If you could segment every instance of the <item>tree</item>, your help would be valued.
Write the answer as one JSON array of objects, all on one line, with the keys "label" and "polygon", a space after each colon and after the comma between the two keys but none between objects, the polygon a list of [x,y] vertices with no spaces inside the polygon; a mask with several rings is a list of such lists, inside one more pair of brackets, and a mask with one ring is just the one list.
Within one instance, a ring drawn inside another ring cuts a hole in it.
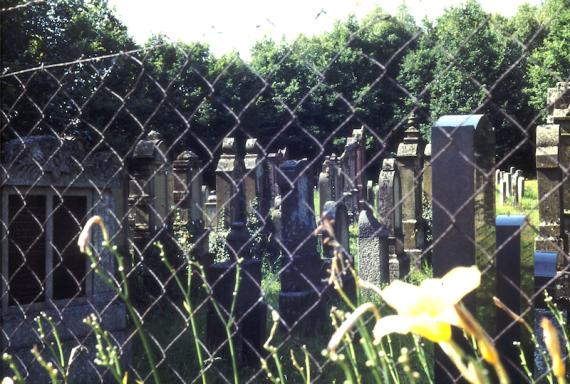
[{"label": "tree", "polygon": [[[528,161],[528,156],[531,149],[527,100],[523,92],[524,82],[525,61],[520,59],[523,54],[523,47],[513,38],[507,29],[507,20],[501,17],[490,15],[484,12],[479,4],[474,1],[469,1],[461,6],[448,8],[435,24],[425,24],[417,49],[406,56],[399,79],[413,97],[406,98],[407,110],[417,109],[422,120],[422,130],[429,139],[429,128],[441,115],[483,113],[488,114],[496,129],[497,153],[500,159],[507,157],[510,161]],[[519,164],[528,168],[531,164]]]}]

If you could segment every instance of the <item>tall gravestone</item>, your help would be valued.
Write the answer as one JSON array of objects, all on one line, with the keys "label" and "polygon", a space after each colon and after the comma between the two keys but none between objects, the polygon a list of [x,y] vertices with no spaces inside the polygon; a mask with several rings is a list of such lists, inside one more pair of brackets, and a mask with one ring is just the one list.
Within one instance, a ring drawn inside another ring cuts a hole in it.
[{"label": "tall gravestone", "polygon": [[280,275],[281,283],[281,292],[279,298],[279,305],[281,316],[290,328],[301,322],[306,325],[300,328],[306,329],[310,328],[321,314],[320,298],[321,288],[320,276],[321,262],[315,234],[316,224],[314,213],[313,184],[311,180],[311,172],[306,159],[285,161],[281,164],[278,180],[281,199],[281,235],[280,241],[282,246],[281,255],[282,271]]},{"label": "tall gravestone", "polygon": [[389,281],[402,278],[407,274],[409,266],[409,261],[404,251],[404,243],[402,229],[402,211],[400,178],[396,161],[392,158],[388,158],[383,160],[382,168],[379,177],[379,185],[378,200],[377,204],[379,221],[389,232]]},{"label": "tall gravestone", "polygon": [[166,156],[167,146],[156,132],[151,131],[146,138],[139,141],[134,148],[130,170],[132,177],[129,183],[129,200],[133,216],[134,232],[135,236],[140,233],[143,238],[149,234],[154,234],[170,224],[171,219],[171,199],[173,194],[172,185],[170,181],[171,167]]},{"label": "tall gravestone", "polygon": [[[327,201],[323,207],[323,216],[334,222],[333,227],[335,237],[337,241],[341,246],[344,253],[348,254],[349,246],[349,223],[348,210],[343,202]],[[325,245],[323,254],[325,258],[331,258],[333,255],[333,248]]]},{"label": "tall gravestone", "polygon": [[[559,151],[560,127],[555,124],[544,125],[538,126],[536,130],[536,160],[540,224],[539,225],[539,232],[535,240],[535,249],[538,251],[551,251],[559,253],[561,260],[564,247],[561,218],[562,214],[562,194],[561,183],[562,177],[559,162]],[[561,265],[562,260],[558,261]]]},{"label": "tall gravestone", "polygon": [[365,129],[363,125],[360,129],[354,129],[352,135],[353,138],[356,145],[356,157],[355,180],[354,184],[358,190],[358,201],[366,198],[366,184],[365,169],[366,163],[365,138]]},{"label": "tall gravestone", "polygon": [[[236,358],[241,365],[256,366],[264,353],[263,344],[266,339],[266,308],[262,300],[261,283],[262,277],[261,268],[262,262],[251,254],[251,238],[243,222],[234,222],[226,239],[226,248],[231,260],[210,265],[207,269],[207,281],[213,291],[210,300],[214,300],[220,310],[219,313],[211,302],[207,317],[207,340],[210,353],[214,356],[228,357],[230,353],[228,346],[225,325],[228,320],[232,315],[231,328]],[[236,285],[236,280],[239,276],[239,284]],[[231,313],[233,303],[234,313]]]},{"label": "tall gravestone", "polygon": [[222,152],[215,172],[216,178],[216,191],[217,213],[224,227],[228,228],[231,222],[238,221],[244,216],[245,208],[243,181],[242,179],[244,171],[243,161],[238,157],[234,138],[229,138],[223,139]]},{"label": "tall gravestone", "polygon": [[422,187],[423,193],[427,198],[431,198],[432,184],[431,156],[431,144],[426,144],[424,151],[424,164],[422,178]]},{"label": "tall gravestone", "polygon": [[[496,219],[496,263],[497,273],[495,294],[507,308],[517,314],[521,314],[521,258],[522,254],[521,233],[527,221],[526,217],[515,215],[511,216],[499,215]],[[523,382],[527,379],[520,368],[520,351],[515,342],[520,342],[521,338],[520,324],[512,319],[504,310],[497,308],[496,313],[496,327],[495,331],[496,345],[512,383]]]},{"label": "tall gravestone", "polygon": [[205,227],[203,207],[205,203],[203,200],[202,181],[203,182],[201,162],[196,154],[190,151],[183,151],[173,163],[173,202],[179,214],[178,221],[182,226],[179,230],[184,230],[189,233],[190,241],[193,244],[192,251],[194,258],[204,264],[208,264],[206,258],[209,252],[208,239],[208,232]]},{"label": "tall gravestone", "polygon": [[416,118],[412,115],[408,121],[408,127],[405,132],[405,136],[402,143],[398,147],[396,158],[400,175],[402,196],[402,219],[404,238],[404,249],[410,260],[411,265],[418,267],[420,266],[425,241],[424,236],[424,223],[422,213],[422,182],[424,143],[419,130],[416,125]]},{"label": "tall gravestone", "polygon": [[344,180],[343,185],[343,199],[349,210],[349,214],[353,222],[358,214],[358,192],[356,176],[357,174],[357,155],[358,143],[356,137],[348,137],[343,154],[339,158],[341,166],[341,173]]},{"label": "tall gravestone", "polygon": [[363,200],[360,207],[364,208],[360,211],[358,223],[358,263],[357,268],[359,278],[373,283],[379,286],[389,281],[389,232],[387,228],[379,223],[374,216],[372,211]]},{"label": "tall gravestone", "polygon": [[[433,244],[432,263],[434,276],[442,276],[456,266],[471,266],[477,264],[481,270],[486,270],[486,277],[493,273],[493,257],[495,246],[495,190],[494,186],[495,132],[485,115],[442,116],[431,129],[432,157],[432,166]],[[442,351],[436,348],[435,382],[440,383],[453,382],[454,376],[450,376],[447,372],[457,372]],[[475,311],[475,297],[471,294],[465,301],[470,310]]]},{"label": "tall gravestone", "polygon": [[280,166],[283,161],[288,160],[288,153],[286,148],[282,148],[284,149],[280,149],[276,152],[269,153],[267,156],[267,160],[269,167],[269,182],[271,195],[270,196],[270,207],[272,208],[276,206],[275,201],[279,194],[278,176],[280,172],[279,169]]},{"label": "tall gravestone", "polygon": [[249,215],[254,214],[264,223],[268,218],[269,209],[271,205],[270,167],[268,162],[265,158],[263,151],[256,139],[248,139],[246,142],[245,171],[244,182],[244,188],[246,207],[246,213]]},{"label": "tall gravestone", "polygon": [[332,170],[330,157],[326,156],[322,166],[321,174],[320,172],[318,181],[319,197],[319,211],[321,215],[325,212],[323,207],[326,202],[336,200],[334,199],[333,180],[334,176],[332,174]]}]

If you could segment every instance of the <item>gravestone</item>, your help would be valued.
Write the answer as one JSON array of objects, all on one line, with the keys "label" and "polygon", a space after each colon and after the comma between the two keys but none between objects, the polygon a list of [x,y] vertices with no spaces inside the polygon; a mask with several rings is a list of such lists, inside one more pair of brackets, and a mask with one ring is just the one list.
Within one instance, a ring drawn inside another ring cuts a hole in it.
[{"label": "gravestone", "polygon": [[[243,222],[233,222],[225,243],[231,260],[210,265],[207,269],[207,280],[212,290],[212,298],[218,306],[223,317],[222,321],[212,302],[209,308],[207,318],[207,335],[208,349],[213,356],[229,358],[230,354],[225,329],[225,324],[230,314],[233,299],[235,310],[233,314],[234,321],[231,327],[233,335],[235,352],[238,363],[249,366],[258,366],[260,357],[266,355],[262,345],[266,339],[266,314],[267,310],[262,300],[261,283],[262,278],[261,267],[261,260],[252,257],[250,244],[251,239]],[[237,276],[239,277],[238,291],[235,290]]]},{"label": "gravestone", "polygon": [[209,229],[213,229],[217,227],[218,223],[218,219],[217,200],[215,191],[211,191],[208,197],[205,205],[205,209],[206,223]]},{"label": "gravestone", "polygon": [[[521,256],[522,252],[521,233],[527,221],[526,216],[507,216],[501,215],[496,217],[496,261],[497,275],[495,293],[505,306],[516,314],[521,314]],[[496,308],[496,324],[495,335],[496,345],[504,365],[512,382],[522,382],[526,379],[520,369],[520,352],[514,342],[519,342],[521,338],[520,324],[512,319],[504,310]]]},{"label": "gravestone", "polygon": [[407,274],[409,266],[409,261],[404,252],[404,243],[402,231],[402,216],[401,187],[397,164],[394,158],[383,159],[382,169],[379,176],[378,211],[379,223],[389,231],[389,264],[390,268],[389,280],[399,279],[403,277]]},{"label": "gravestone", "polygon": [[[548,366],[544,359],[543,355],[547,354],[544,344],[542,334],[542,329],[540,326],[540,322],[543,317],[548,317],[552,322],[552,314],[546,305],[544,292],[547,291],[550,297],[555,297],[556,294],[555,289],[557,272],[558,252],[546,252],[536,251],[534,254],[534,286],[535,290],[534,297],[534,333],[539,343],[539,347],[534,349],[534,373],[537,378],[548,371]],[[559,333],[562,334],[562,330],[559,327],[556,321],[553,321]],[[562,312],[566,321],[567,313]],[[565,344],[562,341],[561,345]]]},{"label": "gravestone", "polygon": [[[79,339],[86,348],[69,368],[69,382],[111,380],[105,367],[94,365],[96,341],[89,326],[82,322],[91,313],[101,314],[101,325],[119,345],[124,345],[122,363],[128,363],[130,351],[127,337],[130,333],[125,307],[108,284],[91,270],[89,258],[80,252],[77,243],[78,237],[87,220],[94,215],[101,216],[112,241],[122,255],[129,255],[128,226],[122,222],[128,213],[128,182],[119,157],[111,152],[87,151],[77,139],[46,136],[25,136],[4,142],[1,149],[0,188],[3,209],[1,210],[3,227],[1,280],[0,349],[2,354],[9,352],[20,367],[25,366],[24,374],[28,383],[51,382],[46,372],[30,352],[34,345],[41,346],[55,341],[48,331],[47,339],[40,339],[34,319],[42,312],[51,317],[57,326],[64,353],[68,355]],[[100,267],[111,276],[117,273],[116,258],[102,247],[102,235],[98,228],[92,230],[91,246],[96,257],[100,257]],[[6,365],[1,364],[0,377],[11,375]]]},{"label": "gravestone", "polygon": [[314,213],[313,184],[310,179],[311,172],[306,159],[284,161],[281,165],[278,180],[281,199],[280,207],[281,221],[280,225],[282,229],[280,236],[280,241],[282,246],[281,255],[282,271],[280,275],[281,283],[281,290],[279,298],[279,305],[281,317],[289,327],[295,327],[302,322],[302,329],[306,331],[316,325],[317,320],[321,315],[322,309],[319,303],[320,299],[321,285],[320,279],[321,263],[315,234],[316,224]]},{"label": "gravestone", "polygon": [[222,220],[223,227],[228,228],[231,222],[235,221],[239,221],[241,217],[244,217],[245,211],[244,191],[242,178],[244,173],[244,167],[243,162],[238,156],[234,138],[229,137],[223,139],[222,152],[215,172],[216,178],[216,196],[218,220]]},{"label": "gravestone", "polygon": [[322,166],[322,170],[319,176],[318,184],[319,192],[319,211],[321,215],[325,212],[323,208],[325,203],[328,201],[334,200],[333,183],[333,178],[331,174],[330,157],[326,156]]},{"label": "gravestone", "polygon": [[264,155],[263,150],[256,139],[247,139],[246,145],[244,188],[246,207],[246,213],[249,215],[255,214],[263,223],[269,219],[268,215],[271,204],[270,177],[270,166]]},{"label": "gravestone", "polygon": [[560,253],[559,259],[559,264],[563,264],[561,255],[563,248],[564,241],[562,235],[561,221],[562,213],[562,191],[560,187],[562,178],[559,163],[559,152],[560,126],[553,124],[538,126],[536,130],[536,160],[540,224],[539,225],[539,232],[535,240],[535,249],[538,251],[552,251]]},{"label": "gravestone", "polygon": [[498,187],[500,185],[501,179],[501,172],[498,168],[495,172],[495,183]]},{"label": "gravestone", "polygon": [[[167,227],[171,227],[172,222],[171,211],[171,199],[173,194],[172,185],[169,180],[172,169],[166,157],[167,146],[157,132],[151,131],[146,138],[141,140],[136,145],[133,153],[129,172],[132,176],[129,185],[129,200],[131,211],[135,215],[134,219],[133,235],[143,241],[151,234],[153,236]],[[141,248],[146,248],[147,244],[141,244]]]},{"label": "gravestone", "polygon": [[202,177],[203,172],[201,162],[196,154],[190,151],[183,151],[173,163],[173,202],[179,217],[178,220],[182,227],[177,230],[187,231],[189,235],[189,241],[193,244],[192,249],[192,254],[194,258],[204,265],[208,263],[207,257],[209,252],[208,233],[205,227],[203,208],[204,204],[203,198]]},{"label": "gravestone", "polygon": [[502,180],[500,185],[499,198],[500,205],[504,205],[506,204],[507,196],[507,182],[506,180]]},{"label": "gravestone", "polygon": [[[486,270],[486,277],[494,275],[493,258],[495,243],[495,192],[493,171],[495,155],[495,143],[494,130],[485,115],[442,116],[432,128],[432,162],[433,240],[432,263],[434,276],[441,277],[456,266],[471,266],[477,264],[481,270]],[[440,349],[436,348],[435,358],[439,362],[435,367],[435,382],[440,383],[454,382],[447,372],[456,372],[455,368]],[[472,293],[463,301],[475,314],[475,297]],[[491,300],[487,298],[486,304]]]},{"label": "gravestone", "polygon": [[422,190],[424,195],[430,199],[431,199],[432,183],[431,155],[431,144],[426,144],[424,152],[424,165],[422,177]]},{"label": "gravestone", "polygon": [[359,278],[375,284],[379,286],[389,281],[389,231],[377,221],[373,214],[371,209],[363,202],[358,222],[358,262],[357,269]]},{"label": "gravestone", "polygon": [[517,181],[517,193],[519,201],[520,202],[521,202],[525,194],[525,178],[523,177],[519,177]]},{"label": "gravestone", "polygon": [[373,209],[375,205],[374,200],[375,202],[374,193],[374,182],[371,180],[369,180],[366,185],[366,199],[368,204],[369,204]]},{"label": "gravestone", "polygon": [[341,173],[343,180],[343,200],[347,206],[351,218],[351,222],[355,222],[355,218],[358,214],[358,190],[356,182],[357,168],[357,153],[358,145],[356,137],[349,137],[347,140],[344,151],[339,158],[341,166]]},{"label": "gravestone", "polygon": [[284,148],[277,151],[278,152],[268,153],[267,160],[269,164],[269,181],[271,194],[270,201],[271,207],[275,207],[275,200],[279,193],[279,188],[277,180],[278,179],[279,169],[280,166],[283,161],[288,160],[288,151]]},{"label": "gravestone", "polygon": [[[333,228],[335,237],[337,241],[341,246],[345,254],[349,255],[349,223],[348,210],[343,202],[327,201],[324,205],[323,216],[334,222]],[[330,258],[333,256],[333,248],[325,245],[324,248],[324,258]]]},{"label": "gravestone", "polygon": [[423,206],[422,201],[422,176],[424,145],[423,139],[416,125],[416,118],[413,114],[408,120],[408,124],[403,141],[398,147],[396,158],[400,175],[401,184],[402,206],[402,219],[404,239],[404,248],[412,266],[419,268],[421,264],[421,258],[423,251],[425,241],[424,236],[424,221],[422,215]]},{"label": "gravestone", "polygon": [[358,202],[366,197],[365,170],[366,162],[365,139],[365,127],[363,126],[359,129],[354,129],[352,133],[356,146],[356,158],[355,181],[355,185],[358,190]]}]

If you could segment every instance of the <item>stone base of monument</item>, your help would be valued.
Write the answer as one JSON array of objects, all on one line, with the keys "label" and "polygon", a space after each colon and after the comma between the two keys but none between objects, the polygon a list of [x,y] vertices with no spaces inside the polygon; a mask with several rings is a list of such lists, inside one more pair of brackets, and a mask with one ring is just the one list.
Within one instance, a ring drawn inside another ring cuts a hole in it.
[{"label": "stone base of monument", "polygon": [[[108,372],[107,368],[95,365],[96,341],[90,327],[82,321],[92,313],[98,313],[102,328],[109,332],[121,352],[121,359],[126,367],[130,364],[131,352],[130,344],[125,344],[130,333],[127,327],[126,309],[122,303],[114,300],[114,293],[100,293],[97,297],[87,298],[83,297],[77,298],[64,309],[60,308],[54,309],[48,305],[43,308],[36,311],[27,311],[25,319],[22,315],[21,307],[11,308],[1,317],[3,335],[0,344],[4,351],[13,356],[27,382],[34,383],[46,383],[50,382],[49,376],[30,351],[35,344],[44,358],[48,361],[54,358],[47,349],[42,347],[42,342],[37,335],[37,325],[34,319],[42,310],[53,319],[63,346],[64,355],[69,357],[72,349],[80,345],[82,346],[69,371],[69,382],[88,383],[113,382],[113,378]],[[0,370],[0,378],[11,374],[4,365]],[[7,345],[6,335],[9,335],[9,345]],[[53,336],[48,336],[49,342],[53,341]]]},{"label": "stone base of monument", "polygon": [[391,282],[395,280],[400,280],[405,278],[408,274],[410,270],[410,261],[409,257],[405,254],[397,255],[395,254],[391,254],[389,260],[389,281]]},{"label": "stone base of monument", "polygon": [[[325,297],[325,303],[331,303],[342,299],[334,287],[335,286],[329,284],[330,275],[331,259],[322,259],[321,277],[321,281],[324,287],[323,294]],[[354,304],[356,301],[356,285],[354,277],[350,271],[346,270],[345,273],[341,273],[337,278],[340,278],[340,283],[345,294]]]},{"label": "stone base of monument", "polygon": [[262,345],[266,339],[266,318],[267,310],[266,305],[262,302],[261,289],[261,260],[246,260],[241,264],[240,277],[237,296],[232,295],[235,289],[236,273],[236,263],[232,261],[210,265],[207,270],[207,280],[213,292],[213,299],[222,313],[223,321],[216,311],[213,304],[210,304],[207,317],[207,344],[210,353],[217,357],[229,357],[229,347],[225,330],[225,324],[234,299],[236,300],[234,318],[235,323],[231,330],[234,335],[234,347],[240,363],[253,366],[259,364],[260,357],[266,355]]},{"label": "stone base of monument", "polygon": [[422,261],[425,254],[424,253],[421,249],[406,249],[405,252],[405,258],[407,258],[409,265],[409,270],[421,270],[422,265]]},{"label": "stone base of monument", "polygon": [[326,314],[323,295],[321,292],[317,292],[313,290],[308,290],[304,291],[282,292],[279,295],[279,312],[281,317],[285,324],[292,333],[305,334],[314,331],[316,327],[320,327],[326,319]]},{"label": "stone base of monument", "polygon": [[318,255],[314,254],[315,255],[302,255],[290,257],[281,257],[282,272],[280,273],[281,289],[284,292],[299,292],[313,290],[318,286],[320,281],[322,268],[322,261]]}]

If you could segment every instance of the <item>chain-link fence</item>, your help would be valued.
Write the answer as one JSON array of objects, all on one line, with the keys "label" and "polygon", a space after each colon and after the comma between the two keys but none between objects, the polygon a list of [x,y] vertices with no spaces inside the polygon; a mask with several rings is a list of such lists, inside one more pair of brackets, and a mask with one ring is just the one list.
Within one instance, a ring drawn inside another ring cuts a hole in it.
[{"label": "chain-link fence", "polygon": [[216,58],[204,44],[173,43],[158,35],[143,46],[135,44],[104,1],[49,1],[9,2],[0,10],[2,26],[1,123],[1,323],[2,375],[18,382],[151,382],[156,383],[367,382],[563,382],[569,341],[567,336],[569,208],[570,120],[568,80],[568,3],[554,0],[536,7],[526,6],[510,18],[485,13],[475,1],[449,9],[437,21],[418,24],[404,11],[393,17],[378,9],[362,19],[348,18],[321,35],[284,42],[260,40],[247,61],[232,53]]}]

